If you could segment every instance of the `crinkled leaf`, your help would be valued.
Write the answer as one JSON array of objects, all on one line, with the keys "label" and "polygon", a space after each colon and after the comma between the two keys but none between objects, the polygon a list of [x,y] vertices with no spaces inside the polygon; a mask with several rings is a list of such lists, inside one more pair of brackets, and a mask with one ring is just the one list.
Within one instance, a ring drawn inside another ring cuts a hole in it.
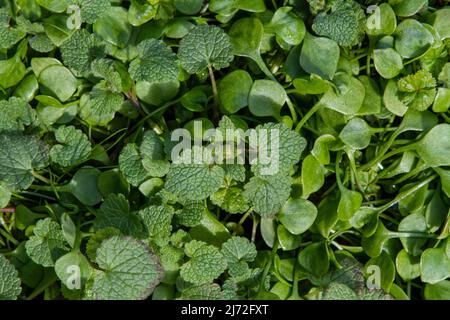
[{"label": "crinkled leaf", "polygon": [[114,236],[105,240],[97,251],[97,257],[96,261],[101,270],[96,273],[92,290],[97,300],[144,300],[152,293],[156,285],[160,282],[162,275],[162,269],[158,258],[141,242],[129,237]]},{"label": "crinkled leaf", "polygon": [[325,13],[323,12],[317,15],[312,26],[313,30],[319,35],[328,37],[336,41],[340,46],[353,46],[361,42],[365,32],[365,23],[366,21],[364,12],[360,5],[356,1],[350,0],[345,0],[341,1],[337,1],[333,7],[330,13]]},{"label": "crinkled leaf", "polygon": [[59,144],[52,147],[50,151],[50,157],[53,162],[65,167],[73,166],[81,163],[87,160],[91,152],[91,145],[86,135],[80,130],[72,126],[60,126],[55,133],[55,139]]},{"label": "crinkled leaf", "polygon": [[138,46],[138,57],[132,61],[129,68],[129,72],[132,78],[137,81],[141,80],[153,83],[167,82],[177,80],[179,71],[176,55],[161,41],[154,39],[150,39],[142,41]]},{"label": "crinkled leaf", "polygon": [[45,267],[52,267],[55,263],[67,250],[66,242],[63,235],[61,228],[58,223],[49,218],[46,219],[38,221],[33,231],[34,235],[30,237],[26,244],[26,250],[29,257],[35,262]]},{"label": "crinkled leaf", "polygon": [[17,271],[13,265],[2,255],[0,255],[0,300],[16,300],[22,291],[20,278]]},{"label": "crinkled leaf", "polygon": [[276,175],[264,177],[253,177],[244,187],[245,190],[243,194],[246,199],[250,202],[255,211],[264,217],[272,216],[277,213],[287,200],[289,196],[291,188],[291,180],[290,176]]},{"label": "crinkled leaf", "polygon": [[66,41],[60,47],[63,60],[66,65],[75,71],[81,74],[85,74],[89,73],[91,64],[95,59],[104,57],[104,49],[100,42],[95,35],[91,34],[85,29],[82,29],[77,31]]},{"label": "crinkled leaf", "polygon": [[138,216],[134,213],[130,212],[129,204],[126,198],[121,194],[110,194],[97,212],[96,219],[94,225],[96,230],[100,230],[106,228],[115,228],[122,232],[125,235],[130,235],[138,238],[143,232],[143,226]]},{"label": "crinkled leaf", "polygon": [[217,248],[200,241],[194,240],[186,244],[185,249],[186,255],[191,259],[181,267],[180,275],[184,280],[194,284],[203,284],[210,283],[224,272],[227,266],[225,258],[223,256]]},{"label": "crinkled leaf", "polygon": [[12,135],[1,134],[0,137],[0,180],[4,183],[6,187],[12,190],[25,190],[34,182],[33,171],[41,169],[47,165],[49,156],[48,153],[48,147],[34,136]]},{"label": "crinkled leaf", "polygon": [[231,61],[233,60],[232,47],[229,36],[220,28],[216,26],[202,25],[203,26],[198,26],[188,33],[181,41],[178,56],[183,67],[186,71],[193,74],[202,71],[210,66],[217,70],[228,67]]}]

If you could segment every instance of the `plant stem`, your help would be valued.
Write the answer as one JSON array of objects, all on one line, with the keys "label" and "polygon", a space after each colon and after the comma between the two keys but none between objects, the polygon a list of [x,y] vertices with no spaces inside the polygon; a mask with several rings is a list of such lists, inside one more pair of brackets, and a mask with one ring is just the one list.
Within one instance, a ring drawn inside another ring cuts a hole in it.
[{"label": "plant stem", "polygon": [[32,171],[32,175],[37,179],[47,184],[51,184],[51,181],[48,179],[44,177],[38,173],[34,171]]},{"label": "plant stem", "polygon": [[245,221],[250,215],[253,211],[253,208],[250,208],[242,217],[238,223],[238,225],[242,225]]},{"label": "plant stem", "polygon": [[295,106],[294,105],[289,97],[288,96],[286,101],[288,106],[290,110],[291,116],[294,124],[296,124],[298,120],[297,118],[297,114],[295,110]]},{"label": "plant stem", "polygon": [[262,277],[260,283],[259,289],[259,293],[263,291],[264,291],[264,284],[266,277],[267,277],[271,267],[278,248],[278,240],[276,236],[275,239],[271,254],[269,262],[267,264],[264,269]]},{"label": "plant stem", "polygon": [[299,133],[300,132],[302,128],[311,117],[322,107],[322,104],[318,103],[316,103],[302,118],[295,129],[295,131]]},{"label": "plant stem", "polygon": [[217,85],[215,78],[213,69],[211,65],[209,63],[208,65],[208,69],[212,87],[213,93],[214,103],[213,110],[213,114],[214,120],[218,121],[220,116],[219,114],[219,110],[218,110],[220,102],[219,101]]},{"label": "plant stem", "polygon": [[18,246],[19,244],[19,242],[15,239],[8,233],[4,230],[0,228],[0,234],[4,236],[8,241],[14,244],[14,246]]},{"label": "plant stem", "polygon": [[414,186],[410,189],[401,193],[395,198],[391,201],[389,202],[385,205],[379,208],[379,212],[381,213],[385,211],[400,201],[404,199],[414,193],[418,190],[432,181],[437,177],[437,175],[433,175],[418,184]]}]

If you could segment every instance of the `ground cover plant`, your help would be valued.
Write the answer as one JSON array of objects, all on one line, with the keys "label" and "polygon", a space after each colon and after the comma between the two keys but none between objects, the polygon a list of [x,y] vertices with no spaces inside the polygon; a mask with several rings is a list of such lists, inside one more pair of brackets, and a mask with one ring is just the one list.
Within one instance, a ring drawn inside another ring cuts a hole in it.
[{"label": "ground cover plant", "polygon": [[[446,1],[420,0],[271,0],[0,0],[0,293],[0,299],[154,299],[450,299],[450,7]],[[277,132],[255,151],[266,151],[275,162],[260,163],[248,161],[252,150],[251,135],[241,138],[250,154],[241,162],[216,161],[238,158],[237,152],[207,153],[209,142],[237,142],[226,135],[197,137],[215,127],[222,131]],[[192,133],[194,148],[180,152],[180,159],[201,161],[175,161],[173,154],[178,145],[172,139],[175,132]],[[215,161],[205,161],[204,155],[214,156]]]}]

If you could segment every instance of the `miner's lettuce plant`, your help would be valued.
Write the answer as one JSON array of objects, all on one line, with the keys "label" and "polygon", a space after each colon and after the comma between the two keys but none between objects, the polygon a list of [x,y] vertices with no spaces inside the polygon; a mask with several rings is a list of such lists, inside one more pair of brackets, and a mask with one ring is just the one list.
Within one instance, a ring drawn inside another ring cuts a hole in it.
[{"label": "miner's lettuce plant", "polygon": [[[0,0],[0,300],[27,299],[109,300],[170,299],[312,299],[337,300],[412,299],[450,299],[450,9],[444,1],[280,0],[174,0],[90,1]],[[235,150],[208,148],[212,144],[241,144],[243,157]],[[177,154],[184,162],[175,159],[179,135],[193,147]],[[251,162],[252,153],[266,151],[269,162]],[[273,132],[261,146],[251,140],[268,132]],[[227,131],[250,133],[230,137]],[[222,135],[207,135],[214,129]]]}]

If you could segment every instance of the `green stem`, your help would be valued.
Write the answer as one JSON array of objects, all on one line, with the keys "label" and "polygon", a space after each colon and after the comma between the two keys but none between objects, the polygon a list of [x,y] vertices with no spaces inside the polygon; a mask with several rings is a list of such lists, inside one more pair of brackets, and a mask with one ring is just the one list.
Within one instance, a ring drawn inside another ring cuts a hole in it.
[{"label": "green stem", "polygon": [[295,131],[299,133],[300,132],[302,128],[311,117],[322,107],[322,104],[318,103],[316,103],[302,118],[295,129]]},{"label": "green stem", "polygon": [[286,101],[288,106],[290,110],[291,116],[294,124],[296,124],[298,120],[297,118],[297,114],[295,110],[295,106],[294,105],[289,97],[288,96]]},{"label": "green stem", "polygon": [[51,181],[48,179],[44,177],[38,173],[34,171],[32,171],[32,175],[37,179],[47,184],[51,184]]},{"label": "green stem", "polygon": [[395,181],[394,183],[397,184],[401,183],[405,181],[419,173],[428,169],[429,167],[427,164],[423,163],[416,168],[404,175],[400,178]]},{"label": "green stem", "polygon": [[430,234],[421,232],[404,232],[398,231],[396,232],[390,232],[390,236],[400,238],[424,238],[435,239],[438,237],[434,234]]},{"label": "green stem", "polygon": [[348,246],[346,245],[338,244],[341,248],[352,253],[356,253],[355,254],[364,252],[364,249],[360,246]]},{"label": "green stem", "polygon": [[277,82],[276,78],[274,76],[271,72],[267,67],[265,63],[260,55],[256,56],[251,58],[257,63],[257,64],[261,70],[266,76],[272,80]]},{"label": "green stem", "polygon": [[253,211],[253,208],[250,208],[242,217],[238,223],[238,225],[242,225],[250,215]]},{"label": "green stem", "polygon": [[273,246],[269,262],[267,264],[264,269],[260,284],[259,289],[259,293],[263,291],[264,291],[264,284],[266,277],[267,277],[271,267],[278,248],[278,241],[277,237],[275,237],[275,241]]},{"label": "green stem", "polygon": [[19,244],[19,242],[15,239],[8,233],[4,230],[0,228],[0,234],[4,236],[8,241],[14,244],[14,246],[18,246]]},{"label": "green stem", "polygon": [[298,259],[295,259],[293,274],[293,282],[292,287],[291,294],[288,299],[289,300],[298,300],[302,299],[299,294],[298,291],[299,276],[298,274],[299,264]]},{"label": "green stem", "polygon": [[167,110],[167,109],[180,101],[179,99],[172,101],[167,103],[153,111],[147,115],[136,124],[135,124],[129,132],[133,132],[154,116],[159,113]]},{"label": "green stem", "polygon": [[27,300],[32,300],[42,293],[54,283],[56,282],[57,278],[56,274],[52,274],[52,275],[47,278],[49,279],[44,279],[45,281],[34,290],[26,299]]},{"label": "green stem", "polygon": [[219,114],[219,110],[218,110],[220,102],[219,101],[218,91],[213,69],[211,65],[209,63],[208,65],[208,69],[211,82],[214,100],[213,113],[214,118],[217,122],[218,121],[220,116]]},{"label": "green stem", "polygon": [[400,132],[394,132],[390,137],[388,141],[384,144],[383,145],[381,149],[377,154],[375,158],[373,159],[368,163],[360,167],[360,170],[364,171],[370,168],[379,162],[383,157],[392,145]]},{"label": "green stem", "polygon": [[381,213],[385,211],[397,203],[406,198],[432,181],[438,176],[436,175],[432,175],[423,181],[419,183],[411,188],[401,193],[395,198],[394,199],[378,209],[380,214]]},{"label": "green stem", "polygon": [[364,165],[359,168],[359,170],[364,171],[370,168],[376,164],[381,162],[393,156],[406,151],[412,150],[414,146],[414,142],[413,144],[406,145],[385,154],[381,153],[380,152],[381,156],[379,155],[373,160],[371,162]]}]

